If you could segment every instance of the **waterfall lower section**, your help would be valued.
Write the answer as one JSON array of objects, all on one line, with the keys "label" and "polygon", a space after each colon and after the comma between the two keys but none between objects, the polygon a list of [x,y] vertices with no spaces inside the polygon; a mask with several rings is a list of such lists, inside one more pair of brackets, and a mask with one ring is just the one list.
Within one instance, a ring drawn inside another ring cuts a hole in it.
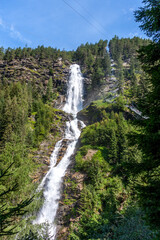
[{"label": "waterfall lower section", "polygon": [[[34,222],[34,224],[43,224],[47,225],[49,238],[50,240],[54,240],[56,236],[56,228],[55,219],[58,208],[59,202],[61,196],[60,193],[62,181],[68,166],[70,163],[70,159],[73,153],[74,153],[75,147],[81,132],[81,129],[85,126],[83,122],[77,119],[77,113],[82,109],[83,101],[83,78],[80,69],[79,65],[75,64],[70,66],[70,76],[68,86],[67,96],[67,100],[63,110],[68,113],[71,113],[74,119],[66,123],[66,129],[64,138],[57,143],[53,152],[51,156],[50,163],[50,169],[40,184],[39,189],[44,189],[44,198],[45,198],[43,206],[38,214],[37,218]],[[61,160],[57,165],[57,160],[58,154],[62,147],[62,143],[65,139],[68,143],[68,145],[65,154]]]}]

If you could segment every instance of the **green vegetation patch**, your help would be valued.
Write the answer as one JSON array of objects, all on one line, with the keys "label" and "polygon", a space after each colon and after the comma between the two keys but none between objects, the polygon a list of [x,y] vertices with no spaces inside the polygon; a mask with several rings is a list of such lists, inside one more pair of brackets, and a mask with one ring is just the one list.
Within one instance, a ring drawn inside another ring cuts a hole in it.
[{"label": "green vegetation patch", "polygon": [[93,124],[83,129],[81,140],[82,145],[76,156],[76,161],[75,170],[85,176],[81,193],[78,202],[78,206],[73,207],[71,217],[76,219],[78,214],[78,220],[70,224],[70,231],[67,239],[77,240],[84,239],[130,239],[135,240],[151,239],[157,239],[156,232],[152,231],[147,224],[146,215],[140,207],[135,199],[137,193],[133,183],[140,180],[140,176],[136,176],[131,170],[136,169],[136,164],[141,162],[141,152],[137,148],[137,146],[132,144],[132,140],[129,138],[130,133],[139,131],[133,125],[123,118],[122,113],[112,113],[107,118],[102,121]]}]

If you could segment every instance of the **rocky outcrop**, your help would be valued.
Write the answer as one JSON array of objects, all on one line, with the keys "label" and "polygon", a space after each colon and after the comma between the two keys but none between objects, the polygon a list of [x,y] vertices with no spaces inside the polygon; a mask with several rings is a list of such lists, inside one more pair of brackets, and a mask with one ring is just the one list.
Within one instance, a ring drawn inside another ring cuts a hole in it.
[{"label": "rocky outcrop", "polygon": [[79,112],[78,112],[77,116],[79,120],[81,120],[87,125],[92,124],[96,122],[101,121],[103,118],[103,113],[101,109],[102,108],[99,108],[93,103],[92,102],[89,106]]},{"label": "rocky outcrop", "polygon": [[0,63],[0,80],[2,83],[6,82],[10,84],[11,83],[20,81],[21,82],[32,83],[45,94],[47,87],[48,81],[51,77],[53,81],[53,88],[55,88],[60,94],[65,95],[67,86],[67,79],[68,81],[70,63],[68,60],[64,61],[60,58],[59,57],[56,61],[52,61],[48,59],[43,59],[39,60],[32,57],[29,58],[23,59],[15,59],[11,61],[1,60]]},{"label": "rocky outcrop", "polygon": [[70,140],[68,139],[63,139],[62,144],[62,146],[59,152],[57,157],[57,161],[56,165],[58,165],[58,164],[61,160],[65,154],[67,149],[67,147],[70,142]]},{"label": "rocky outcrop", "polygon": [[87,92],[87,94],[85,94],[84,99],[85,100],[84,103],[84,108],[90,105],[91,102],[101,99],[109,92],[109,86],[107,82],[105,83],[107,84],[105,84],[100,87],[95,88]]},{"label": "rocky outcrop", "polygon": [[[73,156],[72,159],[72,163],[66,173],[63,183],[62,196],[59,205],[59,209],[57,215],[57,235],[56,239],[59,240],[64,239],[62,240],[67,240],[69,235],[69,231],[70,225],[74,224],[79,221],[79,215],[78,210],[80,207],[81,203],[80,199],[82,190],[83,190],[84,186],[84,182],[87,178],[86,174],[82,172],[77,172],[75,169],[75,156]],[[97,151],[98,150],[88,150],[87,154],[84,156],[83,160],[85,161],[92,158],[93,156]]]},{"label": "rocky outcrop", "polygon": [[68,170],[64,179],[63,186],[63,193],[61,199],[59,203],[59,209],[57,215],[57,240],[66,239],[67,239],[69,232],[69,227],[71,223],[74,223],[79,221],[79,215],[77,210],[73,215],[73,209],[78,209],[80,204],[80,199],[81,191],[83,190],[83,186],[84,180],[87,176],[84,174],[79,172],[75,172],[72,167],[72,171],[71,169]]}]

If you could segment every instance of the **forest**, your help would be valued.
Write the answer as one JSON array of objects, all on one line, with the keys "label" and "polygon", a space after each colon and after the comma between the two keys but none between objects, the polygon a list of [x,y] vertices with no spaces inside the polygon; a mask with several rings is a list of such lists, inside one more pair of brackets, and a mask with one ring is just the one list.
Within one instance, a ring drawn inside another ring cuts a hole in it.
[{"label": "forest", "polygon": [[[73,167],[64,179],[64,190],[60,206],[66,206],[61,226],[57,235],[57,239],[79,240],[94,240],[103,239],[112,240],[160,240],[160,171],[160,86],[159,82],[160,70],[160,28],[158,19],[160,18],[160,1],[144,1],[145,6],[135,12],[135,20],[141,24],[140,27],[150,39],[143,39],[138,37],[128,38],[120,38],[116,35],[110,40],[100,40],[96,44],[90,43],[82,44],[74,51],[60,50],[56,48],[40,46],[34,49],[27,47],[14,49],[10,48],[6,49],[0,47],[0,236],[3,240],[10,239],[26,240],[31,239],[36,240],[49,239],[40,229],[32,224],[38,210],[43,203],[43,193],[35,191],[48,169],[48,157],[57,142],[64,135],[64,126],[69,116],[59,109],[64,102],[69,74],[69,67],[73,62],[80,65],[84,79],[85,103],[89,94],[94,94],[95,91],[102,91],[101,98],[92,102],[78,114],[87,123],[82,132],[79,145],[74,157]],[[80,183],[75,177],[75,173],[83,179]],[[138,109],[138,114],[132,109]],[[107,87],[107,92],[103,91]]]}]

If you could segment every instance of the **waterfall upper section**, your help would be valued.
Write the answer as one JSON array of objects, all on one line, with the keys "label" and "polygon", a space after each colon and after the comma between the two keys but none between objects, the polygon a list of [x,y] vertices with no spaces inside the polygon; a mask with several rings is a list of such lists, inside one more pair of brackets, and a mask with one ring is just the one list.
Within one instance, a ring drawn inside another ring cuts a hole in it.
[{"label": "waterfall upper section", "polygon": [[80,68],[80,66],[76,64],[74,64],[70,66],[70,76],[68,86],[67,96],[67,100],[65,105],[63,109],[64,111],[68,113],[73,113],[71,114],[76,115],[81,109],[82,111],[83,103],[83,79],[82,74]]},{"label": "waterfall upper section", "polygon": [[[53,152],[50,159],[50,168],[39,187],[40,189],[44,189],[43,193],[44,197],[44,203],[41,209],[38,214],[37,219],[33,222],[36,224],[48,224],[49,226],[48,230],[49,239],[54,240],[56,235],[56,227],[55,220],[61,194],[61,187],[67,168],[71,161],[71,157],[75,150],[76,144],[81,133],[81,129],[85,126],[83,122],[78,120],[76,116],[78,112],[82,109],[83,103],[83,78],[80,69],[79,65],[75,64],[70,66],[70,75],[68,84],[68,88],[66,102],[63,109],[66,112],[72,114],[73,118],[72,120],[67,122],[66,124],[65,137],[58,142],[57,143]],[[61,161],[57,164],[58,155],[63,147],[63,141],[67,142],[67,147],[63,157],[62,157]]]}]

